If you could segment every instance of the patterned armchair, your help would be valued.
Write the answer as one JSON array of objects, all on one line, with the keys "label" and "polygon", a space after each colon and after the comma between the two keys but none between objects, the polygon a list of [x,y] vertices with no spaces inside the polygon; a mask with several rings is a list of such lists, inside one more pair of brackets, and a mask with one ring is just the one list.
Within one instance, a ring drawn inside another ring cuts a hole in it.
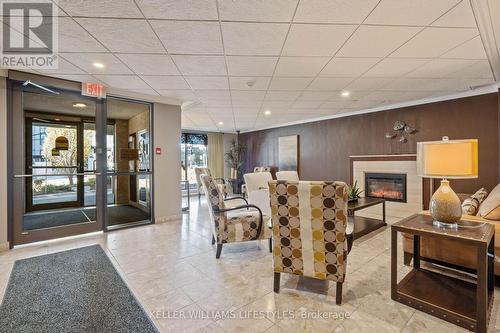
[{"label": "patterned armchair", "polygon": [[[200,199],[202,186],[201,175],[206,174],[211,176],[211,172],[209,168],[204,168],[196,167],[195,169],[195,173],[198,189],[198,199]],[[218,185],[219,187],[221,192],[223,193],[224,197],[227,197],[227,186],[224,179],[222,178],[214,178],[214,180],[219,182]]]},{"label": "patterned armchair", "polygon": [[341,305],[342,297],[342,284],[345,278],[348,247],[346,234],[347,222],[347,185],[342,182],[319,182],[269,181],[269,187],[271,202],[274,252],[274,291],[279,292],[281,272],[305,276],[323,280],[330,280],[337,283],[336,303]]},{"label": "patterned armchair", "polygon": [[212,244],[217,243],[216,259],[220,258],[223,244],[229,243],[269,239],[269,250],[272,251],[272,242],[271,238],[272,232],[268,224],[269,216],[264,215],[259,207],[247,203],[239,206],[227,208],[225,202],[229,200],[235,200],[237,199],[246,201],[244,198],[236,197],[224,200],[219,188],[211,176],[204,174],[201,179],[207,200],[212,227]]}]

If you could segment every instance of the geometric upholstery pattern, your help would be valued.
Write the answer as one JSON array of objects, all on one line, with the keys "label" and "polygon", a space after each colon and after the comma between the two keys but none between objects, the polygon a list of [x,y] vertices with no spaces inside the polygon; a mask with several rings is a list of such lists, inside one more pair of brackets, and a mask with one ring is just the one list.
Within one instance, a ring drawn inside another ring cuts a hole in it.
[{"label": "geometric upholstery pattern", "polygon": [[[201,179],[201,175],[206,174],[211,176],[211,172],[209,168],[195,167],[195,175],[197,183],[198,189],[198,196],[200,196],[201,192],[202,184]],[[218,184],[219,188],[222,193],[226,196],[228,191],[227,192],[227,187],[225,183],[220,184],[219,182]],[[221,178],[216,178],[221,180],[223,179]]]},{"label": "geometric upholstery pattern", "polygon": [[[201,176],[201,179],[209,207],[210,218],[212,223],[212,231],[215,241],[220,244],[255,240],[260,239],[266,239],[271,237],[271,232],[268,226],[265,222],[270,218],[263,215],[261,222],[259,212],[245,209],[242,211],[234,213],[224,212],[225,208],[224,200],[218,185],[209,175],[206,174]],[[261,232],[257,235],[260,223],[262,223]]]},{"label": "geometric upholstery pattern", "polygon": [[342,182],[325,182],[313,181],[309,182],[281,181],[269,181],[269,187],[271,202],[271,218],[273,229],[273,247],[274,269],[275,273],[288,273],[343,283],[346,271],[347,247],[346,231],[347,223],[347,185]]}]

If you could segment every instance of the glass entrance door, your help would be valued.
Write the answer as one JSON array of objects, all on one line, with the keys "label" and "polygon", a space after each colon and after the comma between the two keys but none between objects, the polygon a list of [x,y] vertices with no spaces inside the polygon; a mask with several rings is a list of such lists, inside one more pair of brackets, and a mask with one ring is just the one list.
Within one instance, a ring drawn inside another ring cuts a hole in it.
[{"label": "glass entrance door", "polygon": [[[27,172],[33,175],[27,179],[26,198],[26,208],[27,212],[68,207],[76,207],[80,205],[82,188],[78,175],[79,169],[79,150],[82,146],[79,141],[78,128],[78,123],[51,120],[50,116],[46,119],[27,117],[26,122],[27,143],[26,152]],[[66,141],[57,143],[58,138]],[[56,146],[64,143],[64,147]]]},{"label": "glass entrance door", "polygon": [[13,164],[13,241],[15,245],[103,230],[105,211],[105,202],[100,203],[100,197],[104,198],[104,178],[103,167],[106,163],[105,146],[105,101],[81,96],[80,93],[51,86],[49,91],[19,82],[12,82],[12,103],[11,136]]}]

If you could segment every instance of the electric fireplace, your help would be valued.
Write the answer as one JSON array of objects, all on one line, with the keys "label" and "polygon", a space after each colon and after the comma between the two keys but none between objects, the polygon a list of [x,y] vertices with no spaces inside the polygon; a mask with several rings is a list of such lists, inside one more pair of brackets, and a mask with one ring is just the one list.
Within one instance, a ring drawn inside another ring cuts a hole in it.
[{"label": "electric fireplace", "polygon": [[402,202],[407,203],[407,185],[406,174],[388,173],[365,173],[365,196],[372,198],[380,198],[389,201]]}]

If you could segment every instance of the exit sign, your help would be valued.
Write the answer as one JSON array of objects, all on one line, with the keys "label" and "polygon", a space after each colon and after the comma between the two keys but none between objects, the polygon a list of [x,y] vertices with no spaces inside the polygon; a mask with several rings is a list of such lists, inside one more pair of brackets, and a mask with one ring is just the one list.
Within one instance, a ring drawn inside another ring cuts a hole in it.
[{"label": "exit sign", "polygon": [[106,98],[106,88],[102,85],[97,83],[87,82],[82,82],[81,94],[85,96],[95,97],[98,98]]}]

